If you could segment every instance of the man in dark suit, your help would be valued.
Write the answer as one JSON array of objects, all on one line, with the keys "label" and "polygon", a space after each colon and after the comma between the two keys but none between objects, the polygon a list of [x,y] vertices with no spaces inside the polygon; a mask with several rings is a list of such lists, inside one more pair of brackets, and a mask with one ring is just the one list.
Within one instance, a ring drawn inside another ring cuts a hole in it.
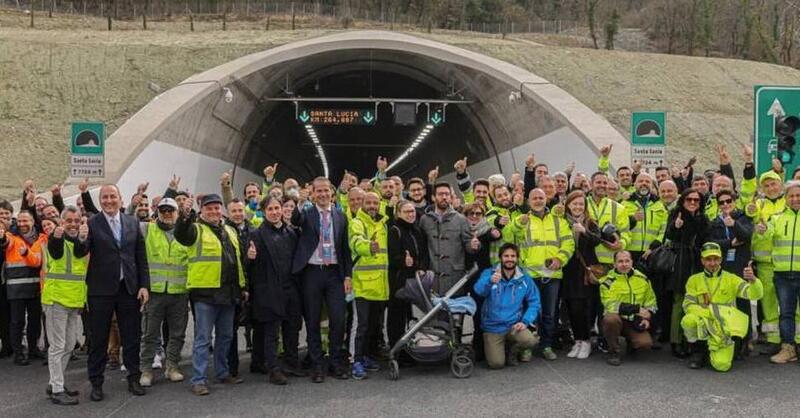
[{"label": "man in dark suit", "polygon": [[349,365],[343,364],[343,342],[346,306],[345,295],[352,290],[352,260],[348,240],[348,224],[345,215],[332,205],[332,186],[327,178],[319,177],[314,180],[312,189],[314,204],[303,209],[294,208],[291,223],[301,229],[297,246],[292,263],[292,273],[301,277],[309,352],[313,363],[312,382],[322,383],[325,377],[320,327],[323,300],[328,309],[329,327],[329,348],[332,374],[337,378],[346,380],[349,376]]},{"label": "man in dark suit", "polygon": [[103,399],[102,385],[104,381],[103,373],[108,359],[107,350],[112,317],[116,313],[123,350],[123,362],[127,370],[128,390],[137,397],[146,394],[139,383],[140,374],[141,308],[149,299],[149,274],[144,239],[137,219],[121,212],[122,202],[118,188],[114,185],[105,185],[100,190],[101,212],[91,217],[88,222],[89,234],[86,243],[91,253],[86,277],[88,296],[90,342],[88,364],[88,375],[92,385],[91,400],[98,401]]}]

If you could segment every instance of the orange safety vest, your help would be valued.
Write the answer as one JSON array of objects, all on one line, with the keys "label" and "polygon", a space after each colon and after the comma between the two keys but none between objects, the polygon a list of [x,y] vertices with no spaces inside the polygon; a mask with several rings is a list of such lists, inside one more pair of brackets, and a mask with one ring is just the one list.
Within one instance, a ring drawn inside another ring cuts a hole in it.
[{"label": "orange safety vest", "polygon": [[[7,288],[7,296],[9,300],[38,298],[40,294],[40,273],[43,257],[43,249],[46,239],[46,235],[40,234],[31,246],[20,236],[6,232],[7,245],[5,251],[5,261],[3,267],[3,280]],[[24,256],[19,253],[23,247],[27,250]]]}]

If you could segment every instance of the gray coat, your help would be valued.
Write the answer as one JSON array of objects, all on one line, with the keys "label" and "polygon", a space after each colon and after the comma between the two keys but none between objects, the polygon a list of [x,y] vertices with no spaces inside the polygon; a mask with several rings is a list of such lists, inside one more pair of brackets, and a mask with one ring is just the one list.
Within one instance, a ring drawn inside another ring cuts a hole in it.
[{"label": "gray coat", "polygon": [[[427,238],[431,268],[437,275],[437,292],[442,295],[453,286],[465,273],[465,256],[467,252],[474,253],[470,245],[472,238],[470,226],[466,218],[451,207],[441,217],[437,217],[433,204],[421,218],[419,224]],[[466,288],[456,294],[466,293]]]}]

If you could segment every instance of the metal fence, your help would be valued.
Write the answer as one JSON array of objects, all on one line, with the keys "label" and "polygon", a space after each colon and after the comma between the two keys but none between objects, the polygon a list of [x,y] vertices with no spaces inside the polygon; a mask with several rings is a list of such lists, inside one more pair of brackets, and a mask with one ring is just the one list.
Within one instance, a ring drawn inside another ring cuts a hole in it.
[{"label": "metal fence", "polygon": [[260,0],[230,0],[224,3],[219,1],[210,2],[205,0],[150,0],[148,10],[135,2],[114,1],[110,6],[107,1],[97,0],[0,0],[0,7],[15,8],[41,14],[55,13],[103,17],[110,16],[116,20],[135,20],[146,14],[148,20],[156,21],[192,15],[209,19],[221,19],[224,13],[229,21],[240,19],[260,19],[269,16],[291,16],[306,20],[317,17],[331,19],[352,19],[390,28],[396,26],[413,27],[425,29],[435,29],[439,28],[496,34],[533,33],[577,33],[581,26],[580,22],[573,20],[549,20],[527,19],[520,17],[501,21],[475,22],[439,22],[418,13],[402,13],[392,10],[357,9],[319,3]]}]

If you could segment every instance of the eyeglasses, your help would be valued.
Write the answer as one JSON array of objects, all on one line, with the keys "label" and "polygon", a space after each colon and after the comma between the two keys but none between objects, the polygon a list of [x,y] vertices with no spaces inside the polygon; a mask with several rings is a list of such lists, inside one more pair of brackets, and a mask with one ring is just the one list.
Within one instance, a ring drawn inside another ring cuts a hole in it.
[{"label": "eyeglasses", "polygon": [[698,203],[700,202],[700,198],[699,198],[688,197],[683,200],[686,202],[691,202]]},{"label": "eyeglasses", "polygon": [[161,213],[167,213],[174,212],[175,210],[174,208],[170,207],[161,207],[163,208],[158,208],[158,212]]},{"label": "eyeglasses", "polygon": [[469,216],[482,216],[483,214],[483,212],[481,211],[472,211],[467,214]]},{"label": "eyeglasses", "polygon": [[734,201],[731,199],[722,199],[718,200],[718,202],[721,206],[722,205],[730,204]]}]

